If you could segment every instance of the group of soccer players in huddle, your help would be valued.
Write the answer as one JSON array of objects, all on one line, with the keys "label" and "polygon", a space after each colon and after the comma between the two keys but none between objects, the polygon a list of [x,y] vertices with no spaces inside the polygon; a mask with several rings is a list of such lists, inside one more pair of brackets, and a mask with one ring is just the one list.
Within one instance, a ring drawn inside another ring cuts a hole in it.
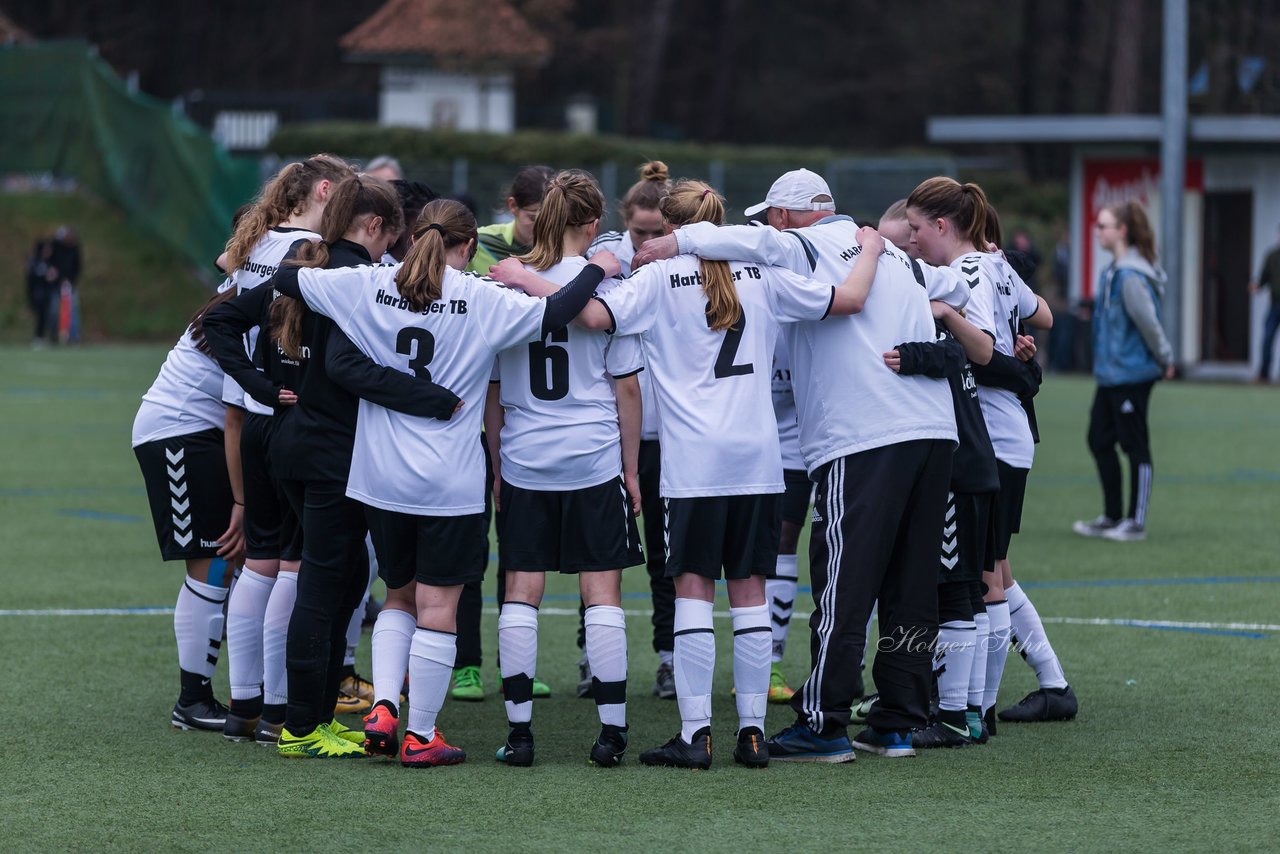
[{"label": "group of soccer players in huddle", "polygon": [[[588,752],[593,765],[616,767],[627,752],[628,649],[620,582],[624,568],[646,563],[654,602],[655,695],[677,700],[681,731],[638,757],[644,765],[710,767],[715,580],[725,579],[732,626],[737,763],[757,768],[773,760],[846,762],[859,750],[896,758],[926,748],[984,744],[996,730],[995,697],[1011,645],[1034,667],[1041,687],[998,716],[1001,721],[1070,720],[1078,707],[1034,607],[1013,578],[1008,558],[1036,442],[1033,400],[1041,379],[1027,327],[1048,329],[1052,315],[1000,248],[999,220],[979,187],[940,177],[925,181],[870,229],[838,213],[826,181],[805,169],[785,173],[746,215],[763,223],[725,227],[725,201],[715,188],[695,179],[671,182],[663,163],[649,163],[620,203],[624,231],[597,233],[607,202],[591,174],[528,166],[512,182],[509,223],[479,228],[470,209],[413,181],[385,181],[326,154],[285,166],[239,216],[220,263],[228,281],[192,320],[144,397],[132,431],[163,558],[187,563],[174,618],[182,682],[172,725],[275,746],[282,756],[328,758],[391,755],[410,768],[457,764],[467,757],[436,725],[445,699],[482,699],[480,596],[493,524],[498,547],[498,661],[509,730],[496,759],[520,767],[534,763],[533,700],[550,690],[536,678],[539,613],[548,571],[577,574],[582,603],[579,695],[595,699],[601,727]],[[779,671],[797,592],[797,543],[811,506],[812,672],[795,692]],[[375,574],[388,590],[372,630],[372,683],[353,672],[365,601]],[[226,631],[231,707],[215,700],[210,683]],[[766,705],[789,702],[796,722],[766,738]],[[874,609],[880,615],[869,697],[861,673]],[[336,717],[367,710],[360,730]]]}]

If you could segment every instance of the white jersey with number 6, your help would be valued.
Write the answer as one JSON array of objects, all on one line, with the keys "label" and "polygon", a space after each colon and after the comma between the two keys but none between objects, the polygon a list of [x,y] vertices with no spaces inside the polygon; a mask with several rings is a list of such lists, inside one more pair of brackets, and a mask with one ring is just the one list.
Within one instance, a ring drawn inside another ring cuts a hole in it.
[{"label": "white jersey with number 6", "polygon": [[673,498],[778,493],[784,491],[781,454],[771,398],[772,360],[780,323],[821,320],[830,311],[835,288],[768,265],[729,263],[744,313],[734,329],[710,330],[698,259],[687,255],[647,265],[601,299],[613,315],[617,334],[641,333],[647,369],[652,372],[663,453],[660,495]]},{"label": "white jersey with number 6", "polygon": [[477,437],[481,431],[485,395],[496,353],[505,348],[538,340],[546,303],[505,288],[490,280],[446,267],[441,297],[421,312],[413,312],[399,295],[394,279],[399,267],[376,266],[329,270],[303,269],[298,274],[299,289],[310,308],[333,319],[362,352],[377,363],[432,380],[450,389],[466,403],[449,422],[401,414],[361,399],[347,496],[377,508],[416,515],[457,516],[484,511],[484,461]]},{"label": "white jersey with number 6", "polygon": [[[544,339],[504,350],[499,355],[500,400],[506,411],[500,446],[502,480],[524,489],[546,491],[565,491],[599,485],[621,474],[620,437],[615,393],[610,378],[632,375],[643,367],[638,340],[633,336],[612,336],[571,325],[548,334]],[[547,280],[564,286],[574,279],[588,263],[584,257],[569,257],[544,272],[528,268]],[[605,292],[616,283],[605,279],[596,292]]]}]

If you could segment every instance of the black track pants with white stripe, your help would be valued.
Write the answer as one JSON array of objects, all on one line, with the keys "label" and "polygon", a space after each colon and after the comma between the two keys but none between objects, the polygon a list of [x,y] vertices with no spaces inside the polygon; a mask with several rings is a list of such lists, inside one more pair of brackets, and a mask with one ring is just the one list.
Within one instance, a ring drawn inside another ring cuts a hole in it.
[{"label": "black track pants with white stripe", "polygon": [[1088,445],[1095,459],[1104,494],[1104,514],[1112,519],[1120,519],[1123,501],[1121,468],[1116,448],[1117,443],[1128,457],[1130,466],[1130,499],[1126,516],[1144,527],[1150,498],[1153,472],[1148,429],[1148,411],[1153,382],[1138,384],[1098,387],[1093,401],[1088,436]]},{"label": "black track pants with white stripe", "polygon": [[852,704],[862,693],[861,667],[867,621],[878,600],[880,637],[872,672],[879,695],[868,722],[879,729],[900,730],[927,725],[932,654],[938,628],[937,571],[942,521],[948,494],[953,443],[940,440],[917,440],[865,451],[827,463],[814,473],[817,484],[810,544],[810,570],[815,608],[810,619],[813,671],[790,703],[812,729],[830,734],[847,728]]},{"label": "black track pants with white stripe", "polygon": [[367,530],[364,505],[345,496],[346,483],[338,481],[285,481],[281,484],[303,527],[303,546],[296,601],[289,625],[286,652],[288,699],[285,726],[293,735],[304,734],[332,718],[337,697],[346,645],[346,631],[354,609],[363,597],[368,581],[368,554],[364,541]]}]

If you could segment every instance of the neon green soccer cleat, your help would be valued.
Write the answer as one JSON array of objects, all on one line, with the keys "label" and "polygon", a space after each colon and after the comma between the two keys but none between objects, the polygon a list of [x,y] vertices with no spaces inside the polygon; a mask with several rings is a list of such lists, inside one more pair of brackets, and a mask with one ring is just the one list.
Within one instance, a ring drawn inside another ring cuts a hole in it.
[{"label": "neon green soccer cleat", "polygon": [[365,733],[361,730],[353,730],[335,719],[328,723],[319,725],[322,727],[327,727],[332,734],[344,740],[354,744],[363,745],[365,738]]},{"label": "neon green soccer cleat", "polygon": [[452,699],[462,701],[475,702],[484,700],[485,694],[480,666],[467,666],[456,669],[454,673],[454,680],[450,695]]},{"label": "neon green soccer cleat", "polygon": [[365,755],[364,748],[334,734],[327,725],[320,725],[307,735],[299,737],[293,735],[286,729],[282,729],[277,747],[280,756],[287,757],[329,759],[361,758]]},{"label": "neon green soccer cleat", "polygon": [[778,664],[774,663],[771,667],[768,695],[768,702],[772,704],[785,704],[789,702],[794,694],[794,690],[788,686],[787,681],[781,672]]}]

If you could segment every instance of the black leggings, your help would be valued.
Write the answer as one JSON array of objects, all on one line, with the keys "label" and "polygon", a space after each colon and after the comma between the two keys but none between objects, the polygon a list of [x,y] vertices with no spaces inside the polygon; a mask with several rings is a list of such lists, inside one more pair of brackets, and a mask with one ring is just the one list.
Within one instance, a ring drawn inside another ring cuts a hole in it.
[{"label": "black leggings", "polygon": [[338,481],[281,481],[282,488],[302,523],[303,545],[297,597],[289,625],[286,654],[288,693],[285,726],[295,737],[310,733],[317,725],[331,720],[337,699],[346,644],[346,632],[352,613],[363,597],[368,579],[368,556],[364,543],[367,527],[363,505],[345,496],[346,484]]},{"label": "black leggings", "polygon": [[1150,497],[1153,472],[1148,430],[1148,413],[1150,396],[1154,382],[1138,384],[1098,387],[1093,402],[1088,433],[1088,445],[1095,459],[1104,494],[1104,514],[1115,521],[1122,518],[1122,482],[1120,464],[1116,449],[1117,442],[1130,460],[1130,500],[1125,518],[1133,519],[1139,526],[1144,526]]}]

